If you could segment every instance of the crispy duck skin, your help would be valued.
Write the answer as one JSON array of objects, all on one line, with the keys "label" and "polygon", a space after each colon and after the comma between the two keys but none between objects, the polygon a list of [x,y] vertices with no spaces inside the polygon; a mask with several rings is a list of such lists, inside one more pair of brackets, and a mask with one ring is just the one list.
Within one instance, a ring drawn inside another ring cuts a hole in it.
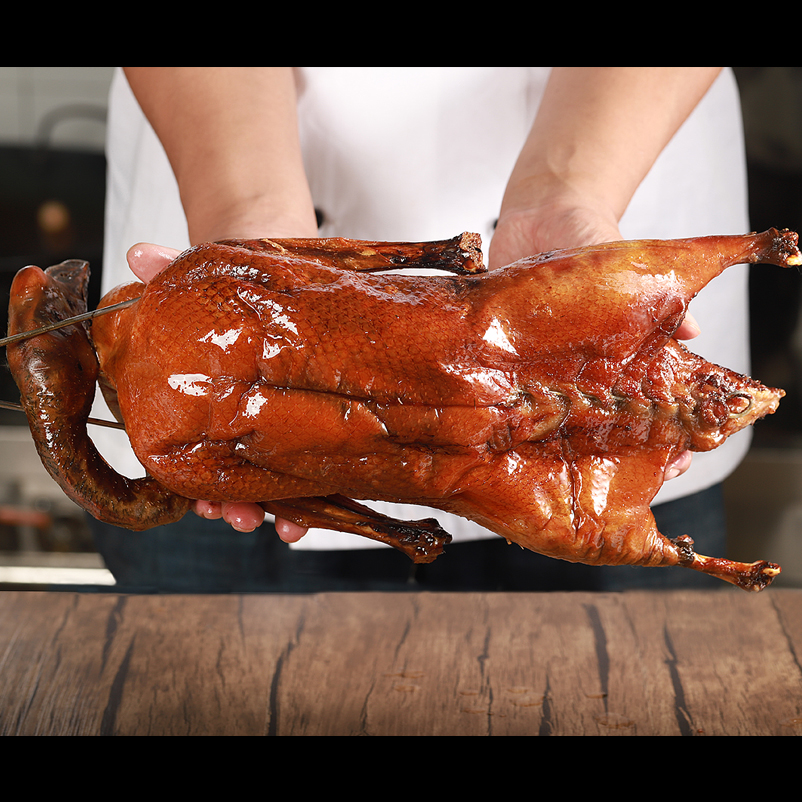
[{"label": "crispy duck skin", "polygon": [[[19,389],[36,448],[43,465],[70,498],[98,519],[138,531],[180,519],[190,508],[190,502],[168,490],[151,477],[132,480],[113,471],[98,452],[88,434],[86,425],[95,395],[98,366],[96,355],[83,326],[75,325],[8,346],[8,363]],[[87,262],[70,260],[43,271],[36,267],[26,267],[16,275],[12,285],[9,318],[9,334],[27,331],[85,312],[89,272]]]},{"label": "crispy duck skin", "polygon": [[[307,525],[347,531],[391,543],[417,561],[433,560],[450,539],[433,520],[406,523],[384,517],[353,501],[374,499],[428,505],[471,519],[524,548],[563,560],[598,565],[687,566],[753,591],[763,589],[781,570],[764,561],[748,564],[697,555],[688,537],[669,540],[658,532],[649,509],[669,462],[686,449],[707,451],[776,408],[783,393],[696,356],[672,337],[694,295],[724,270],[738,263],[801,264],[796,233],[772,230],[760,234],[614,243],[532,256],[497,271],[485,272],[476,234],[436,243],[383,243],[341,240],[243,240],[199,245],[181,255],[149,285],[127,284],[106,296],[100,306],[142,296],[132,307],[93,320],[90,338],[81,326],[40,336],[9,348],[9,361],[26,403],[34,437],[46,465],[70,495],[97,517],[137,530],[183,514],[189,499],[256,501],[268,511]],[[100,362],[100,385],[151,479],[127,495],[138,499],[120,502],[120,477],[103,463],[73,471],[94,450],[85,427],[95,351]],[[9,333],[28,330],[80,308],[81,280],[85,266],[20,270],[12,290]],[[437,268],[457,275],[409,275],[397,268]]]}]

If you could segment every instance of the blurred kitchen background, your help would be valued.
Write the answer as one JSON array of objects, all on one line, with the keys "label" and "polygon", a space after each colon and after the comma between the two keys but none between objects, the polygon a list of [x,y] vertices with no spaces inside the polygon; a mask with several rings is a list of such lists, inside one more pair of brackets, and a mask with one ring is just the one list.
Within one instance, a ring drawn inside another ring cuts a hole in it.
[{"label": "blurred kitchen background", "polygon": [[[0,286],[1,330],[5,336],[9,286],[16,270],[29,263],[45,267],[73,257],[89,260],[93,274],[90,303],[97,300],[102,257],[105,180],[105,117],[112,67],[0,67]],[[29,587],[107,585],[114,581],[95,552],[82,514],[42,469],[23,414],[0,409],[0,587]],[[0,357],[0,400],[17,402],[19,395],[7,369],[4,354]]]},{"label": "blurred kitchen background", "polygon": [[[105,179],[104,147],[106,100],[113,67],[0,67],[0,308],[6,310],[11,279],[18,268],[31,263],[46,266],[74,256],[90,261],[93,273],[89,304],[96,304],[102,263],[102,232]],[[802,281],[797,271],[755,267],[751,289],[753,376],[788,392],[777,414],[756,424],[752,448],[745,462],[725,484],[731,535],[728,557],[741,560],[770,559],[784,566],[776,585],[802,587],[802,331],[799,324]],[[41,467],[22,414],[0,409],[0,588],[106,588],[114,582],[95,552],[81,511],[67,499]],[[758,231],[773,226],[802,230],[802,67],[741,67],[735,69],[742,95],[749,171],[751,228]],[[1,357],[0,400],[17,401],[19,396]],[[0,330],[5,334],[5,311]]]}]

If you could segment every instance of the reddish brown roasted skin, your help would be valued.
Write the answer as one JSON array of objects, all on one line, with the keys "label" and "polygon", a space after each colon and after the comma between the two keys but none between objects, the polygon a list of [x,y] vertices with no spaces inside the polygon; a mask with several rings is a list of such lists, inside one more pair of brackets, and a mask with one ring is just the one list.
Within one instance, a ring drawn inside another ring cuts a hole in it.
[{"label": "reddish brown roasted skin", "polygon": [[[70,326],[46,335],[24,340],[7,348],[9,367],[17,383],[38,453],[46,469],[70,497],[95,517],[117,525],[139,530],[178,520],[188,511],[191,502],[176,495],[150,477],[131,480],[111,470],[96,449],[88,435],[86,424],[94,398],[98,367],[97,358],[82,326]],[[71,260],[43,271],[36,267],[25,268],[16,275],[11,288],[12,302],[9,313],[9,334],[28,331],[86,311],[86,293],[88,282],[87,262]]]},{"label": "reddish brown roasted skin", "polygon": [[[428,505],[474,520],[520,546],[557,558],[599,565],[688,566],[750,589],[762,589],[780,570],[768,562],[745,564],[695,555],[688,537],[670,541],[657,531],[649,509],[669,462],[685,449],[707,450],[774,409],[783,393],[699,358],[671,338],[694,295],[725,268],[740,263],[800,264],[795,233],[772,230],[759,234],[666,241],[623,242],[535,256],[494,272],[484,272],[475,234],[440,243],[371,243],[342,240],[250,240],[201,245],[182,254],[148,286],[129,284],[106,297],[101,305],[143,295],[134,307],[95,319],[92,330],[105,393],[124,421],[133,447],[151,478],[178,497],[261,502],[268,511],[310,525],[341,529],[387,541],[420,562],[434,558],[448,538],[433,521],[402,523],[373,513],[352,499],[386,500]],[[450,270],[458,275],[413,275],[372,271],[421,266]],[[31,329],[43,313],[18,321],[12,308],[10,332]],[[24,388],[30,360],[23,354],[12,368]],[[93,496],[101,500],[116,505],[101,476]],[[58,465],[71,457],[39,443]],[[139,529],[138,512],[121,524]],[[53,383],[72,381],[65,369]]]}]

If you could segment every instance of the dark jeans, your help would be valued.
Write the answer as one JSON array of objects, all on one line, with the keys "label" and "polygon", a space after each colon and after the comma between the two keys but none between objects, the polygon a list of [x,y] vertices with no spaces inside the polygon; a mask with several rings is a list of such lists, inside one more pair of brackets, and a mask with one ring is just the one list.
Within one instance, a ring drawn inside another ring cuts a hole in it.
[{"label": "dark jeans", "polygon": [[[272,525],[266,523],[253,533],[237,533],[224,523],[203,520],[190,513],[179,523],[138,533],[91,521],[96,546],[116,580],[120,592],[212,593],[221,592],[310,592],[340,590],[521,591],[574,590],[614,591],[630,588],[716,588],[724,583],[684,568],[593,567],[546,558],[507,543],[503,538],[453,544],[433,563],[415,566],[403,555],[390,548],[314,552],[292,550],[279,540]],[[711,556],[726,556],[726,533],[721,486],[717,486],[691,496],[653,508],[660,532],[671,538],[684,534],[691,535],[699,552]]]}]

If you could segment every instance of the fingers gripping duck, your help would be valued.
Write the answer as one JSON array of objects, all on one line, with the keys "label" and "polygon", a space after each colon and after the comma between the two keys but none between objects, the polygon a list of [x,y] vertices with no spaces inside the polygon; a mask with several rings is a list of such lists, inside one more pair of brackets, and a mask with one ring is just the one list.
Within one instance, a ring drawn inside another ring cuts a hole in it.
[{"label": "fingers gripping duck", "polygon": [[[707,451],[776,408],[783,393],[694,355],[673,337],[694,295],[731,264],[763,262],[786,266],[802,264],[795,233],[773,229],[760,234],[615,243],[538,255],[487,273],[476,234],[433,243],[379,243],[337,239],[229,241],[199,245],[180,255],[147,286],[134,282],[108,293],[99,307],[136,299],[129,307],[9,345],[8,357],[42,462],[68,495],[98,519],[141,530],[183,517],[194,499],[259,502],[265,510],[301,524],[350,532],[389,543],[419,562],[431,562],[451,539],[433,519],[406,522],[384,517],[356,501],[374,499],[426,505],[471,519],[516,544],[551,557],[595,565],[686,566],[755,591],[767,586],[781,569],[763,561],[747,564],[695,554],[690,538],[668,539],[658,532],[648,506],[663,483],[665,467],[685,450]],[[12,285],[9,333],[25,332],[85,311],[88,265],[73,260],[47,269],[23,268]],[[138,481],[119,476],[99,456],[85,428],[97,381],[148,474]],[[444,272],[420,277],[398,270],[411,267],[435,268]]]}]

